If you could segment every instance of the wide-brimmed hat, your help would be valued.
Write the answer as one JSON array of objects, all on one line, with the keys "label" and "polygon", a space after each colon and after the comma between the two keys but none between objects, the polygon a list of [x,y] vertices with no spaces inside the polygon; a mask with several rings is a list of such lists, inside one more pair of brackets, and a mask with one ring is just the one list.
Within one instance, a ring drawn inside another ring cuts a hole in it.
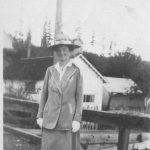
[{"label": "wide-brimmed hat", "polygon": [[73,44],[70,38],[68,37],[70,36],[65,35],[67,34],[61,33],[57,35],[56,34],[55,41],[54,45],[52,45],[49,47],[53,49],[51,50],[55,50],[53,51],[57,50],[57,48],[56,50],[57,46],[61,45],[65,45],[68,46],[69,50],[72,51],[75,49],[81,47],[79,45]]}]

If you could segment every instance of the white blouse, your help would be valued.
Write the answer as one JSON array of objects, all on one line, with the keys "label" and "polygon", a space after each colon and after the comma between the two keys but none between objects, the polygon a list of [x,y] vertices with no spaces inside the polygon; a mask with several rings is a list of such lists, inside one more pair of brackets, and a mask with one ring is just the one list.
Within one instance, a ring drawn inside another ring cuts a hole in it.
[{"label": "white blouse", "polygon": [[59,62],[57,62],[54,66],[57,70],[59,73],[59,79],[61,80],[63,75],[64,75],[65,72],[67,67],[68,67],[72,66],[72,62],[70,61],[61,69]]}]

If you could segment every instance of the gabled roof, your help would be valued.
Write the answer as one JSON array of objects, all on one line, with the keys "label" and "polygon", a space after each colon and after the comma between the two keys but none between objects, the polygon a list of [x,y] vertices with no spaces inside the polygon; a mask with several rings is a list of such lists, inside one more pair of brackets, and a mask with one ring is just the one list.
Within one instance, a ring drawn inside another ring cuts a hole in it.
[{"label": "gabled roof", "polygon": [[[107,82],[108,83],[104,84],[104,86],[109,92],[118,93],[125,94],[131,91],[131,87],[134,87],[138,85],[131,79],[127,78],[123,78],[109,77],[104,77]],[[137,92],[141,93],[142,91],[140,90]]]},{"label": "gabled roof", "polygon": [[102,79],[105,84],[107,81],[105,79],[93,65],[81,54],[77,56],[73,59],[73,62],[75,62],[77,58],[79,58],[83,60],[87,65],[90,69],[91,68],[92,71]]}]

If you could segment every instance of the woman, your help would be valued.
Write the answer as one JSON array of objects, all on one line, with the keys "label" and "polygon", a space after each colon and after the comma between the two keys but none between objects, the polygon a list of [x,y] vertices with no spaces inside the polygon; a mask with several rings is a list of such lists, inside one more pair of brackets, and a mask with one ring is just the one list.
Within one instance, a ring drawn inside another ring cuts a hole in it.
[{"label": "woman", "polygon": [[82,96],[83,86],[83,81],[80,72],[79,68],[72,64],[70,60],[71,53],[74,49],[80,47],[72,44],[68,37],[63,34],[59,34],[52,48],[55,51],[58,58],[58,63],[48,68],[45,75],[43,88],[37,116],[37,121],[38,125],[42,128],[42,145],[41,150],[75,150],[80,149],[80,145],[79,132],[82,113],[82,102],[83,94]]}]

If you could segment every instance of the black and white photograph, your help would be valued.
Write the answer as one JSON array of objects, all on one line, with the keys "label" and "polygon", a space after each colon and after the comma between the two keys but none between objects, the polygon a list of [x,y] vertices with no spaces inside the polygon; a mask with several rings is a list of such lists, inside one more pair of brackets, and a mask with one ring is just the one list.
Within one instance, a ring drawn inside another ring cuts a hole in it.
[{"label": "black and white photograph", "polygon": [[150,0],[4,0],[1,6],[2,14],[0,15],[3,23],[2,28],[2,86],[2,103],[1,107],[2,113],[2,136],[1,134],[2,141],[1,145],[3,150],[150,150]]}]

